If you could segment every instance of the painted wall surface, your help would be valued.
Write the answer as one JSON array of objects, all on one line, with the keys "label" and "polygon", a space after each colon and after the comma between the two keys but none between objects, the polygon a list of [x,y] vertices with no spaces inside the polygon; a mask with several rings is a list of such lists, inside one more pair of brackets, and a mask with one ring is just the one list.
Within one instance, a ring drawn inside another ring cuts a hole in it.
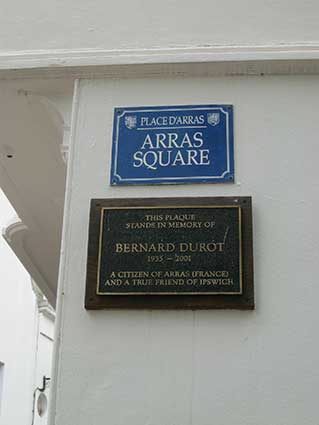
[{"label": "painted wall surface", "polygon": [[[61,348],[58,375],[55,425],[105,425],[210,425],[214,423],[221,425],[318,425],[317,397],[319,385],[318,301],[319,297],[318,270],[319,229],[317,223],[319,202],[318,193],[318,111],[319,77],[274,77],[159,79],[82,81],[80,85],[75,133],[70,155],[67,212],[64,234],[65,255],[61,272]],[[219,195],[251,195],[253,199],[256,310],[252,312],[224,311],[85,311],[84,306],[89,199],[97,197],[123,198],[130,197],[221,196]],[[109,187],[113,108],[123,106],[205,104],[234,104],[235,160],[236,184],[127,187]],[[279,3],[264,3],[271,6]]]},{"label": "painted wall surface", "polygon": [[[54,325],[54,321],[52,318],[40,313],[38,316],[38,334],[37,345],[35,355],[34,380],[33,387],[33,392],[35,388],[43,388],[43,377],[50,378],[51,380],[52,359],[53,341]],[[43,393],[45,395],[47,406],[42,408],[45,410],[39,415],[38,402],[41,392],[38,390],[35,395],[35,404],[34,419],[33,425],[46,425],[48,422],[48,408],[50,400],[51,385],[51,381],[46,383],[46,387]]]},{"label": "painted wall surface", "polygon": [[[35,355],[36,301],[35,296],[31,289],[31,279],[4,239],[0,236],[0,346],[0,361],[4,363],[3,387],[0,420],[1,425],[31,423],[32,397],[32,390],[34,379],[34,371],[33,367]],[[2,192],[0,192],[1,229],[16,214]]]},{"label": "painted wall surface", "polygon": [[[4,363],[3,372],[3,385],[0,403],[0,425],[11,425],[32,424],[33,392],[35,388],[42,385],[42,375],[51,376],[51,359],[54,322],[50,319],[39,313],[36,301],[36,297],[31,286],[31,278],[10,248],[4,238],[0,237],[0,362]],[[0,193],[0,228],[4,227],[16,214],[1,190]],[[39,425],[47,423],[47,414],[41,418],[35,413],[34,424]]]},{"label": "painted wall surface", "polygon": [[318,42],[319,38],[318,16],[319,5],[316,0],[301,1],[297,0],[242,0],[236,2],[232,0],[203,0],[193,1],[163,0],[159,2],[145,0],[112,2],[108,3],[102,0],[87,1],[83,0],[60,0],[52,2],[44,2],[40,0],[31,0],[27,2],[3,0],[0,21],[1,31],[0,52],[17,51],[27,51],[39,49],[81,49],[85,48],[106,49],[129,49],[157,47],[196,46],[285,44]]}]

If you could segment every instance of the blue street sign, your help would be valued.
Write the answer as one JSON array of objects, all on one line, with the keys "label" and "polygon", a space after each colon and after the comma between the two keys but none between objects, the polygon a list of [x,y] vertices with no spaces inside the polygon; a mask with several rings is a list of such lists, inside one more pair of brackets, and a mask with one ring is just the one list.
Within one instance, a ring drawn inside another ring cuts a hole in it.
[{"label": "blue street sign", "polygon": [[233,109],[231,105],[196,105],[192,106],[144,107],[131,107],[115,108],[114,115],[111,179],[111,185],[152,184],[223,182],[234,182],[233,127]]}]

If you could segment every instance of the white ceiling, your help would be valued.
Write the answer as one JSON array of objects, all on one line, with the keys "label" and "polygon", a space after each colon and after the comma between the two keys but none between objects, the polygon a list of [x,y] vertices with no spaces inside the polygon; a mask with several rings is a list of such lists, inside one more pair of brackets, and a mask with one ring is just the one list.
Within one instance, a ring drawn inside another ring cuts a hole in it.
[{"label": "white ceiling", "polygon": [[19,216],[19,220],[11,224],[3,231],[3,235],[50,302],[54,307],[57,286],[66,172],[66,165],[60,147],[67,144],[69,134],[73,84],[71,80],[38,80],[0,81],[0,185]]}]

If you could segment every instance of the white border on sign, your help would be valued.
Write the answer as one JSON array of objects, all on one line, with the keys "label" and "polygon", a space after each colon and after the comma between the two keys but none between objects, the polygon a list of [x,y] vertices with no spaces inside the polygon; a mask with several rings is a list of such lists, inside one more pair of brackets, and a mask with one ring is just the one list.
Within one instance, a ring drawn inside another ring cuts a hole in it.
[{"label": "white border on sign", "polygon": [[157,111],[159,112],[174,111],[172,112],[184,111],[188,108],[184,108],[170,109],[172,108],[160,109],[131,110],[123,110],[123,112],[117,116],[116,129],[115,137],[114,142],[114,176],[118,178],[119,181],[150,181],[173,180],[179,180],[214,179],[222,179],[226,174],[230,172],[230,160],[229,153],[230,149],[229,144],[229,113],[221,107],[211,107],[207,107],[189,108],[189,110],[218,110],[226,115],[226,141],[227,163],[227,168],[222,174],[217,176],[212,175],[208,176],[195,176],[187,177],[189,176],[173,177],[135,178],[123,178],[118,174],[117,170],[118,150],[118,146],[119,128],[120,118],[128,112],[130,113],[151,112]]}]

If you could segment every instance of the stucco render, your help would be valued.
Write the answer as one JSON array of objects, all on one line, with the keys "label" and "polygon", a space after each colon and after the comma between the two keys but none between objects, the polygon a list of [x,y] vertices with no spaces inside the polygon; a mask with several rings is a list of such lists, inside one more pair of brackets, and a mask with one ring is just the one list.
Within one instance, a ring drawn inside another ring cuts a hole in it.
[{"label": "stucco render", "polygon": [[[87,424],[134,425],[210,425],[215,422],[221,425],[318,425],[317,394],[319,382],[317,364],[319,345],[316,337],[318,324],[317,301],[319,294],[317,282],[318,245],[317,212],[318,208],[317,147],[318,121],[317,116],[318,76],[260,77],[101,80],[80,82],[73,106],[73,125],[68,177],[60,278],[59,321],[55,405],[51,418],[51,425]],[[89,203],[91,198],[158,197],[193,196],[252,195],[253,203],[256,310],[252,312],[226,311],[85,311],[84,304]],[[236,184],[110,188],[109,181],[113,111],[114,106],[188,104],[225,103],[234,105],[235,156]]]},{"label": "stucco render", "polygon": [[317,23],[319,4],[314,0],[301,1],[275,0],[244,0],[238,1],[226,0],[222,2],[215,0],[184,1],[168,0],[157,2],[144,0],[115,2],[75,0],[47,2],[36,0],[25,2],[4,0],[2,3],[0,52],[66,49],[101,49],[112,50],[150,48],[159,48],[183,46],[254,45],[291,44],[319,42],[319,29]]}]

